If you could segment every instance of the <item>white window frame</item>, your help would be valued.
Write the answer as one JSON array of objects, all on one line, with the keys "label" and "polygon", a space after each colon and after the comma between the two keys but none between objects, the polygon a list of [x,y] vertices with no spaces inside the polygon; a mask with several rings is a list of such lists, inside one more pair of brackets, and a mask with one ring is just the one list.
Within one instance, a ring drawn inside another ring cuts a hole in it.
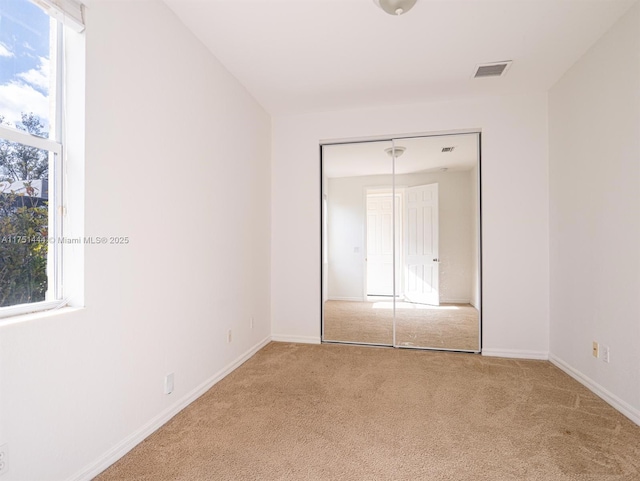
[{"label": "white window frame", "polygon": [[63,24],[52,17],[51,22],[51,27],[53,34],[51,43],[53,47],[51,54],[52,60],[55,59],[55,77],[50,95],[55,95],[53,116],[50,120],[50,138],[42,138],[16,128],[0,124],[0,138],[50,152],[49,173],[48,203],[49,225],[48,233],[49,239],[55,240],[48,243],[47,262],[47,280],[48,284],[47,297],[44,301],[0,307],[0,323],[10,317],[64,307],[67,303],[64,296],[62,267],[63,243],[57,241],[63,237],[63,218],[64,214],[63,199],[64,152],[62,142],[64,128],[63,121],[63,81],[64,77],[63,66],[64,47],[63,42]]}]

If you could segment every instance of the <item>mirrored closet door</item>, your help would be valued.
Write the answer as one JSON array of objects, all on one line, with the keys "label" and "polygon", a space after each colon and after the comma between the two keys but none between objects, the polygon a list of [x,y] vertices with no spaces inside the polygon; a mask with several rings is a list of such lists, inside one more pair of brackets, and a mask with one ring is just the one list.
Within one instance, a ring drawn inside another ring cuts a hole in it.
[{"label": "mirrored closet door", "polygon": [[391,139],[383,141],[322,145],[322,341],[478,352],[480,348],[480,280],[479,133]]},{"label": "mirrored closet door", "polygon": [[394,205],[399,208],[393,199],[393,158],[386,153],[392,146],[392,141],[328,145],[322,147],[323,179],[323,340],[393,346],[393,323],[394,269],[398,259],[394,259],[394,244],[399,241],[394,235]]}]

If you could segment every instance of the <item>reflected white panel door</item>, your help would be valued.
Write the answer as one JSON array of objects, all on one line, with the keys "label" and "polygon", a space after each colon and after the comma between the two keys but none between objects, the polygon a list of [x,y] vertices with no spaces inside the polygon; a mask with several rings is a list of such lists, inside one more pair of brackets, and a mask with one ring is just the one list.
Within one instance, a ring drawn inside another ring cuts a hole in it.
[{"label": "reflected white panel door", "polygon": [[405,278],[404,295],[408,301],[417,303],[439,305],[438,223],[438,183],[406,188],[404,225],[405,247],[404,274]]},{"label": "reflected white panel door", "polygon": [[367,256],[366,269],[367,295],[384,296],[393,296],[393,196],[389,194],[368,194],[366,203],[367,213]]}]

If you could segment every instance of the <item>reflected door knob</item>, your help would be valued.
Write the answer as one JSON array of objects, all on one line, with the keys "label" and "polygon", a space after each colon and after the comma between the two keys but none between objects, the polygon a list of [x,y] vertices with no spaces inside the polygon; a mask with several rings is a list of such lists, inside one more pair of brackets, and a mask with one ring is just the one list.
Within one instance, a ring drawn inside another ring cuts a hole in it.
[{"label": "reflected door knob", "polygon": [[433,261],[434,262],[439,262],[439,259],[438,258],[434,258]]}]

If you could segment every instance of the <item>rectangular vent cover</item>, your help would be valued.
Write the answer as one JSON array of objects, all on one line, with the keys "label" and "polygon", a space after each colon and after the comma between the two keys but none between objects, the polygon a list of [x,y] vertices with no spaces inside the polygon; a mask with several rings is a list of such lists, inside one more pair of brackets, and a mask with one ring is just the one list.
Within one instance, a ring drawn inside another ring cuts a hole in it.
[{"label": "rectangular vent cover", "polygon": [[503,76],[511,65],[511,61],[505,61],[503,62],[497,62],[495,63],[478,65],[475,72],[474,77],[475,78],[496,77]]}]

